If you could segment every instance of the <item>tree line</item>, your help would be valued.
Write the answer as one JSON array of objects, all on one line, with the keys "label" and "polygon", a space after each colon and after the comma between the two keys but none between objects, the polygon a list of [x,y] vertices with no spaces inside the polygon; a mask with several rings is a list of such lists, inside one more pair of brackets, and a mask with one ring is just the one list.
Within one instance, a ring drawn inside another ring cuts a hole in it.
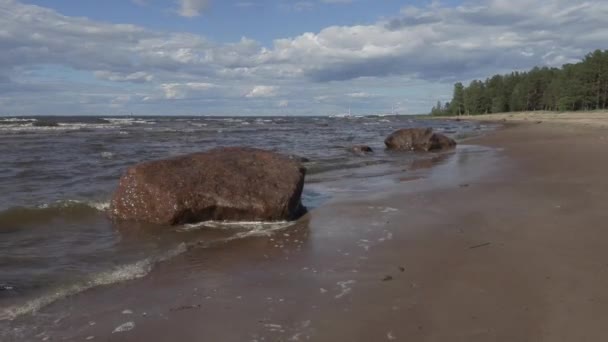
[{"label": "tree line", "polygon": [[604,109],[608,109],[608,50],[597,50],[586,55],[581,62],[573,64],[565,64],[560,68],[536,67],[527,72],[514,72],[504,75],[495,75],[483,81],[474,79],[467,87],[459,82],[454,85],[452,100],[444,104],[438,102],[431,111],[431,115],[471,115],[495,113],[538,110],[555,111],[574,111]]}]

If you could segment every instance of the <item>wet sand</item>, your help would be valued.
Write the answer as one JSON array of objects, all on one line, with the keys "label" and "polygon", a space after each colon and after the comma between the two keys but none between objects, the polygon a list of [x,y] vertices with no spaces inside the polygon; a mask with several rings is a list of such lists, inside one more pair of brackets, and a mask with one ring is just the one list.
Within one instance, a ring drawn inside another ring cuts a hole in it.
[{"label": "wet sand", "polygon": [[310,213],[294,226],[270,236],[239,240],[215,247],[195,249],[160,265],[146,278],[89,291],[54,304],[37,314],[37,319],[52,322],[52,328],[34,332],[38,341],[48,336],[50,340],[139,341],[540,341],[605,341],[608,318],[608,224],[608,185],[605,174],[608,163],[608,129],[542,123],[514,125],[469,142],[422,178],[399,175],[394,180],[369,188],[361,185],[365,178],[337,184],[344,192]]}]

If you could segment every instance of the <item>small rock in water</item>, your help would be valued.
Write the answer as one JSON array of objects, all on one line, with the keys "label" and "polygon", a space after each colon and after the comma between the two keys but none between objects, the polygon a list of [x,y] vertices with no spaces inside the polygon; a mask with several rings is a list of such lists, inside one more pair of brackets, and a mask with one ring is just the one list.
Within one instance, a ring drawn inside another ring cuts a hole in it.
[{"label": "small rock in water", "polygon": [[409,128],[398,130],[389,135],[385,140],[386,148],[390,150],[413,151],[424,151],[424,152],[445,150],[454,148],[456,146],[456,142],[452,139],[440,133],[434,133],[432,128]]},{"label": "small rock in water", "polygon": [[117,333],[126,332],[131,330],[135,328],[135,323],[133,322],[127,322],[115,328],[112,333]]},{"label": "small rock in water", "polygon": [[373,149],[370,147],[366,145],[356,145],[349,148],[349,151],[353,152],[353,153],[361,155],[369,153],[373,153]]},{"label": "small rock in water", "polygon": [[384,281],[389,281],[393,280],[393,277],[391,275],[387,275],[381,280]]},{"label": "small rock in water", "polygon": [[399,270],[402,272],[406,271],[404,270],[406,269],[402,266],[399,266]]}]

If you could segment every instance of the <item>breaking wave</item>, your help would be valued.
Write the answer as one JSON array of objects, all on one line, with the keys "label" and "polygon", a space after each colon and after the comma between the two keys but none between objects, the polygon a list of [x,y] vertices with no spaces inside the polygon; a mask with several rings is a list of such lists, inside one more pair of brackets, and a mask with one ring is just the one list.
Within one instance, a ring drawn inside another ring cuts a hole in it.
[{"label": "breaking wave", "polygon": [[[281,231],[295,224],[297,221],[282,221],[272,222],[250,221],[245,222],[208,221],[199,223],[183,225],[176,231],[189,231],[201,229],[226,229],[233,230],[237,232],[229,237],[203,243],[199,241],[182,242],[165,252],[132,263],[128,263],[106,271],[95,273],[78,282],[51,289],[39,296],[19,304],[0,309],[0,321],[7,320],[14,320],[20,316],[34,313],[48,305],[65,298],[99,286],[104,286],[141,278],[150,273],[157,264],[171,259],[193,248],[203,248],[240,239],[251,237],[269,236],[276,232]],[[106,203],[86,203],[71,201],[68,206],[73,208],[82,206],[98,210],[104,210],[108,207]],[[57,208],[56,204],[48,208]]]},{"label": "breaking wave", "polygon": [[117,267],[111,270],[94,274],[82,281],[62,287],[51,290],[43,295],[27,301],[23,304],[1,309],[0,314],[0,321],[5,320],[12,320],[22,315],[33,313],[50,304],[56,301],[76,294],[95,287],[117,283],[140,278],[145,276],[151,271],[155,264],[172,258],[185,252],[187,248],[185,243],[181,243],[176,247],[160,255]]},{"label": "breaking wave", "polygon": [[0,226],[18,226],[29,223],[44,222],[50,219],[59,217],[74,218],[80,218],[96,214],[105,211],[109,208],[109,202],[105,202],[69,200],[55,202],[50,204],[43,204],[33,207],[13,207],[0,212]]}]

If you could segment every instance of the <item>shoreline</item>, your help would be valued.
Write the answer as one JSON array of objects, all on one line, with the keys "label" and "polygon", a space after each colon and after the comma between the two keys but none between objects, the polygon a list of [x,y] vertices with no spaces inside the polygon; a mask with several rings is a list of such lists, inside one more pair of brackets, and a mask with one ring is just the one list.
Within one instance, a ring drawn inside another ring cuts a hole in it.
[{"label": "shoreline", "polygon": [[608,127],[608,110],[598,110],[596,111],[562,112],[538,111],[501,113],[477,115],[445,116],[429,117],[434,119],[457,120],[478,122],[495,123],[547,123],[565,125],[577,125],[585,127],[595,127],[604,128]]},{"label": "shoreline", "polygon": [[[603,241],[608,235],[602,227],[608,218],[603,207],[608,188],[602,172],[608,161],[603,153],[608,146],[608,131],[580,126],[518,124],[466,141],[480,147],[461,146],[455,154],[430,170],[428,176],[384,185],[384,191],[361,191],[343,195],[312,211],[292,227],[269,236],[235,241],[223,246],[191,250],[159,266],[146,277],[85,292],[48,306],[35,316],[55,322],[50,329],[35,333],[55,339],[121,341],[207,340],[228,341],[278,340],[351,341],[392,340],[441,341],[508,341],[519,340],[552,341],[601,340],[604,334],[602,317],[608,313],[606,254]],[[351,184],[366,180],[354,179]]]}]

